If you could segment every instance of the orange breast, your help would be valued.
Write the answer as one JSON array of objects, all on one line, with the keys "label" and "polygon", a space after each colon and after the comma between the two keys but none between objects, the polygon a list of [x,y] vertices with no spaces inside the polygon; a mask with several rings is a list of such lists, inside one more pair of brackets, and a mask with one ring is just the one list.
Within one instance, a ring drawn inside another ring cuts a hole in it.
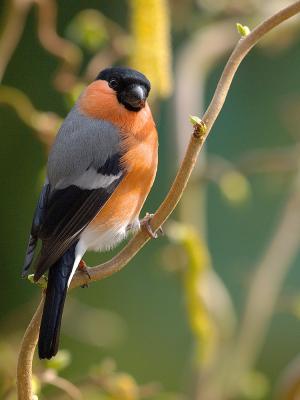
[{"label": "orange breast", "polygon": [[101,80],[91,83],[82,96],[79,105],[85,114],[89,115],[94,118],[106,120],[113,123],[120,128],[120,132],[124,156],[121,158],[125,168],[128,172],[111,197],[98,214],[90,224],[91,228],[105,229],[119,224],[123,221],[133,222],[138,216],[155,179],[158,157],[158,144],[157,133],[148,103],[140,112],[132,112],[128,110],[118,102],[115,92],[108,86],[107,82]]},{"label": "orange breast", "polygon": [[152,186],[155,178],[157,167],[157,142],[152,139],[144,143],[138,143],[127,152],[123,161],[129,171],[105,205],[91,223],[92,228],[99,227],[100,230],[123,224],[123,221],[129,224],[135,220],[139,216],[141,209]]},{"label": "orange breast", "polygon": [[115,91],[109,87],[107,82],[102,80],[97,80],[90,84],[83,93],[79,101],[79,106],[85,114],[95,118],[109,121],[121,128],[119,129],[131,136],[147,135],[155,126],[148,103],[146,103],[145,107],[138,112],[133,112],[128,110],[122,105],[118,101]]}]

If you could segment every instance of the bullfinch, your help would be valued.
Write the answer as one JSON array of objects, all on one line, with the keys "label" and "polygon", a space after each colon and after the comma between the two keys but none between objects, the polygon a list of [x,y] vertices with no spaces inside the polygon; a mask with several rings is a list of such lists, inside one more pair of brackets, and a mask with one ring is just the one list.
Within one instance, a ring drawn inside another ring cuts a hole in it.
[{"label": "bullfinch", "polygon": [[33,219],[23,270],[23,276],[27,275],[33,260],[37,242],[41,240],[41,249],[35,263],[34,281],[38,280],[48,270],[48,284],[39,334],[38,347],[39,357],[49,359],[57,353],[62,315],[67,290],[74,274],[87,250],[104,251],[110,249],[124,239],[129,231],[140,229],[139,214],[155,178],[158,159],[158,141],[157,132],[147,100],[150,89],[150,83],[144,75],[137,71],[122,66],[104,69],[97,77],[83,92],[61,126],[49,155],[47,166],[47,177],[41,192]]}]

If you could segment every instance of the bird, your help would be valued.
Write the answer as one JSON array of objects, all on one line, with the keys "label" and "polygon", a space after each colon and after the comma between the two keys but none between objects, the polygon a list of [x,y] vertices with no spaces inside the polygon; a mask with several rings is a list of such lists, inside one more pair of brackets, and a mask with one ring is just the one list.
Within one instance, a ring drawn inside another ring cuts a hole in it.
[{"label": "bird", "polygon": [[[158,161],[158,134],[147,99],[151,88],[149,80],[141,73],[133,69],[119,66],[107,68],[101,71],[93,82],[86,87],[61,125],[48,156],[46,179],[39,197],[33,219],[22,272],[22,276],[26,278],[33,264],[34,272],[34,281],[38,281],[48,270],[46,293],[38,340],[38,353],[40,359],[51,359],[58,352],[61,322],[64,305],[68,288],[76,270],[84,265],[82,258],[87,250],[103,252],[113,248],[129,234],[142,228],[139,215],[155,179]],[[153,235],[149,224],[146,224],[149,234]],[[39,241],[41,245],[38,255],[36,247]]]}]

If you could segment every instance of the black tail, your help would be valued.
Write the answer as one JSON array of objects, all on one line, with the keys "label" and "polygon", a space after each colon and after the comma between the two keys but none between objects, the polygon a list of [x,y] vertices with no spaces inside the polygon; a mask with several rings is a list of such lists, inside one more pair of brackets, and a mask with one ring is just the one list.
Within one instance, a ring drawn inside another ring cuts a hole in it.
[{"label": "black tail", "polygon": [[39,357],[41,359],[50,359],[57,353],[59,344],[60,329],[64,304],[68,287],[68,280],[72,271],[75,257],[75,249],[77,242],[49,269],[48,279],[48,283],[46,291],[46,296],[40,328],[38,345]]}]

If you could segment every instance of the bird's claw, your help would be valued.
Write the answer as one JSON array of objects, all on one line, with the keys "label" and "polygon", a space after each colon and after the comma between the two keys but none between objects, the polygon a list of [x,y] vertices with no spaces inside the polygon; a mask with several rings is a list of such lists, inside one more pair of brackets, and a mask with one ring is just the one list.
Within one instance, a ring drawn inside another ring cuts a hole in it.
[{"label": "bird's claw", "polygon": [[[88,276],[89,280],[91,280],[91,276],[88,270],[88,268],[84,260],[82,259],[79,264],[77,269],[82,272]],[[85,283],[85,284],[80,287],[82,288],[86,288],[88,287],[88,283]]]},{"label": "bird's claw", "polygon": [[148,234],[151,238],[156,239],[164,234],[162,227],[160,227],[154,232],[150,224],[151,219],[153,218],[154,214],[146,213],[145,217],[140,221],[141,227],[145,229]]}]

